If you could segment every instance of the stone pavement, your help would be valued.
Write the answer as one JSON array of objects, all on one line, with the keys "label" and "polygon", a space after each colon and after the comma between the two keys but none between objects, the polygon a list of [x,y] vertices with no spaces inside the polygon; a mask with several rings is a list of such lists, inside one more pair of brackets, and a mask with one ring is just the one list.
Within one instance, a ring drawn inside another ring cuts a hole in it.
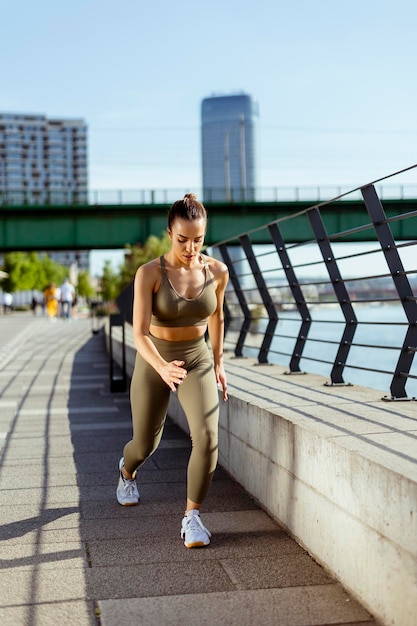
[{"label": "stone pavement", "polygon": [[104,333],[92,334],[91,320],[81,318],[70,323],[15,313],[0,317],[0,546],[0,626],[122,626],[145,625],[300,626],[340,624],[377,626],[377,622],[219,467],[201,516],[214,535],[210,547],[187,551],[179,536],[186,491],[186,467],[190,449],[189,437],[168,421],[160,447],[139,473],[140,506],[123,508],[116,501],[117,466],[123,446],[131,434],[129,394],[109,392],[109,369],[104,342]]}]

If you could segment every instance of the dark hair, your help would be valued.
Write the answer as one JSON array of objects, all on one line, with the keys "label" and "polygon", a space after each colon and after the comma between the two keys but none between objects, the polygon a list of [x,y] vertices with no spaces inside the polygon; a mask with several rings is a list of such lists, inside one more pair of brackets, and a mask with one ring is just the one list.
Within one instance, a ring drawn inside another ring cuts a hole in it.
[{"label": "dark hair", "polygon": [[171,230],[172,225],[176,218],[182,218],[191,221],[199,219],[207,219],[207,215],[206,210],[202,203],[197,200],[197,196],[191,193],[187,193],[182,200],[179,200],[173,203],[168,213],[168,226]]}]

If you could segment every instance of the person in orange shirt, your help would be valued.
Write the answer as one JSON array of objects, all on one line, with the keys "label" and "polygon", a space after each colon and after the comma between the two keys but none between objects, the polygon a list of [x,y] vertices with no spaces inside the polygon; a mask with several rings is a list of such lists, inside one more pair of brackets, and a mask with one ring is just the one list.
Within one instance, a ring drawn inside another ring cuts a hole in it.
[{"label": "person in orange shirt", "polygon": [[56,295],[56,287],[54,283],[50,283],[43,293],[44,293],[45,303],[47,315],[51,321],[56,319],[58,312],[58,301]]}]

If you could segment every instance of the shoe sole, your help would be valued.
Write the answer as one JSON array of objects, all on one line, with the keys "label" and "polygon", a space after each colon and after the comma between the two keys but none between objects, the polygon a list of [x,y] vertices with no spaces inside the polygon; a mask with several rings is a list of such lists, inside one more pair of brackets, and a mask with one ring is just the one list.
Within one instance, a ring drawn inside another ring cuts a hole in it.
[{"label": "shoe sole", "polygon": [[136,506],[139,504],[140,500],[140,495],[137,501],[129,502],[121,502],[117,496],[117,502],[122,506]]},{"label": "shoe sole", "polygon": [[187,549],[193,548],[197,548],[206,547],[209,545],[210,545],[210,541],[207,543],[202,542],[204,541],[198,541],[200,542],[195,542],[187,544],[186,545],[184,541],[184,544]]}]

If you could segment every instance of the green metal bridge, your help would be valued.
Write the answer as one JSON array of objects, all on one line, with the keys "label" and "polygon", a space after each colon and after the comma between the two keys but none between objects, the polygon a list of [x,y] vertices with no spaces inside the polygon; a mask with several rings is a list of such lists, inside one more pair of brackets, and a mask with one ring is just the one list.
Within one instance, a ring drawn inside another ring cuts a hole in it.
[{"label": "green metal bridge", "polygon": [[[160,236],[166,229],[169,204],[128,204],[121,203],[105,205],[88,204],[54,206],[50,205],[0,206],[0,251],[107,249],[123,248],[128,244],[144,243],[150,235]],[[369,223],[369,217],[362,199],[337,198],[332,201],[316,203],[310,201],[205,203],[209,217],[206,244],[210,245],[234,238],[245,232],[253,231],[252,242],[261,244],[269,242],[270,238],[265,225],[282,219],[286,241],[295,243],[309,240],[312,235],[306,221],[286,219],[319,205],[328,233],[342,233],[337,240],[356,242],[373,240],[372,234],[364,226]],[[391,199],[382,201],[387,218],[417,211],[417,199]],[[392,222],[391,229],[396,240],[406,240],[417,239],[417,218]]]}]

